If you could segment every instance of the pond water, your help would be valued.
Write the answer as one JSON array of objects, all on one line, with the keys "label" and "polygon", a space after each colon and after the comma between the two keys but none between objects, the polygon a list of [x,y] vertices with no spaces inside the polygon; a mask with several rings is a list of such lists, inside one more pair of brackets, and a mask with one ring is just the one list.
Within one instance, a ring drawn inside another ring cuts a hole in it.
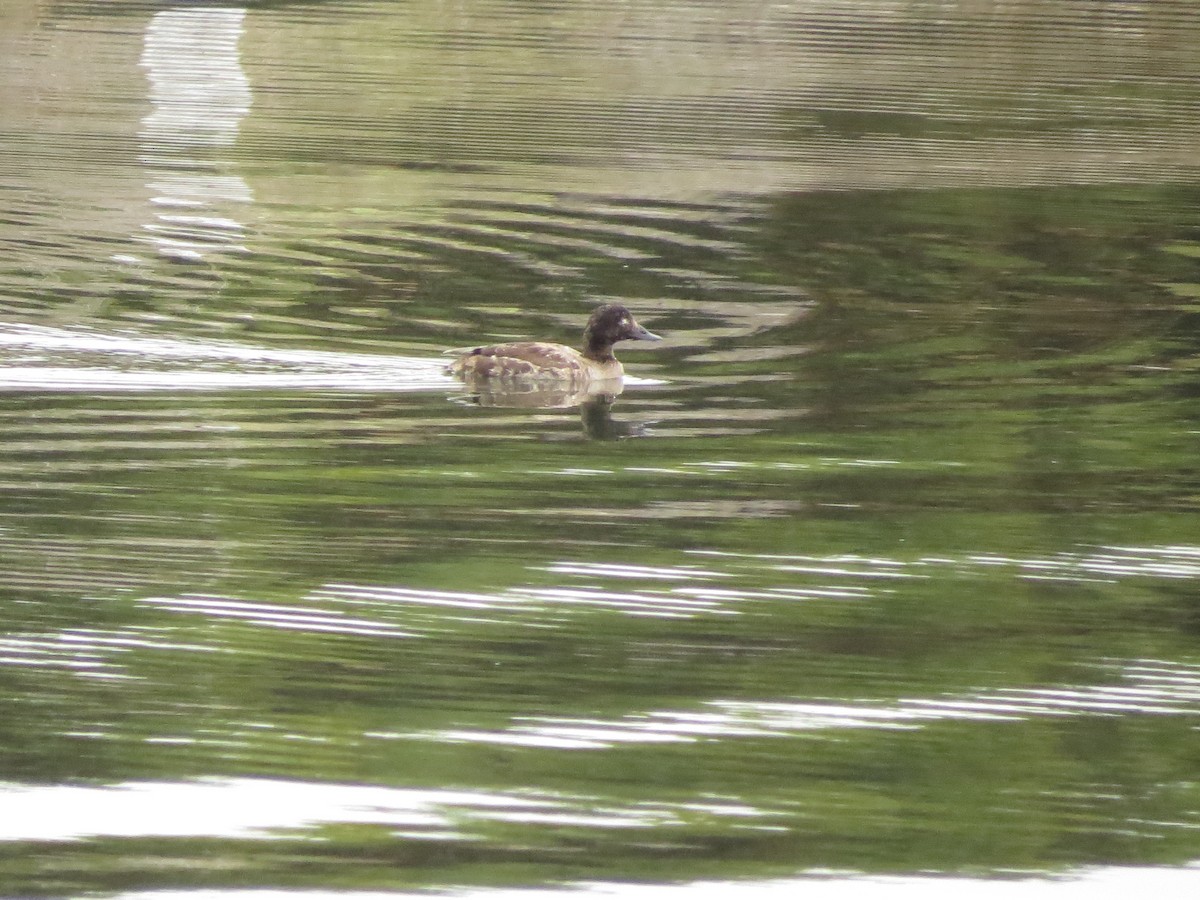
[{"label": "pond water", "polygon": [[[758,2],[190,2],[5,0],[0,18],[0,895],[225,898],[239,896],[683,897],[1090,897],[1156,889],[1176,897],[1200,887],[1200,18],[1191,2]],[[526,336],[576,343],[590,309],[618,300],[665,341],[622,348],[624,392],[579,403],[473,394],[442,372],[447,348]]]}]

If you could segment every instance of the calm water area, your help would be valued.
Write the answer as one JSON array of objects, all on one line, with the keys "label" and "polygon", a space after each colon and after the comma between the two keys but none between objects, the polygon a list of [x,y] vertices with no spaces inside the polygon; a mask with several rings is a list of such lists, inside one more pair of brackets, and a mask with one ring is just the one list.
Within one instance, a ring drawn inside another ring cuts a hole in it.
[{"label": "calm water area", "polygon": [[[273,897],[693,900],[712,898],[1081,898],[1200,894],[1200,6],[1188,0],[616,0],[360,0],[228,2],[2,0],[0,21],[0,896],[202,900]],[[622,302],[663,342],[619,347],[628,376],[620,393],[590,398],[474,392],[443,373],[448,348],[533,337],[577,344],[589,312],[600,302]]]}]

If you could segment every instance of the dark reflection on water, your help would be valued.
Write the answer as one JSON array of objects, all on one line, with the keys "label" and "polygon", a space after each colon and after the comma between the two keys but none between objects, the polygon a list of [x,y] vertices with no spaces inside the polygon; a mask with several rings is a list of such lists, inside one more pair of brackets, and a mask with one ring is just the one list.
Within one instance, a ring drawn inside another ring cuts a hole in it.
[{"label": "dark reflection on water", "polygon": [[[19,0],[0,9],[0,539],[0,885],[19,896],[240,888],[385,891],[637,880],[701,896],[722,878],[765,893],[869,886],[931,891],[921,873],[1035,876],[1035,882],[954,880],[955,890],[1114,889],[1134,870],[1192,882],[1198,816],[1194,740],[1199,715],[1196,324],[1200,254],[1196,95],[1200,18],[1189,4],[651,4],[547,7],[525,3],[90,4]],[[442,373],[447,347],[528,337],[573,342],[597,301],[622,301],[665,342],[621,354],[630,377],[618,393],[523,396],[467,389]]]}]

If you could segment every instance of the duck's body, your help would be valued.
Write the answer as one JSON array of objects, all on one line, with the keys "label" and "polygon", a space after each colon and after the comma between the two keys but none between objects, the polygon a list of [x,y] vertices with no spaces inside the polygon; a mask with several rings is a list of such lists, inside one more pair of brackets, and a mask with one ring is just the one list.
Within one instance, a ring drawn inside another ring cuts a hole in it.
[{"label": "duck's body", "polygon": [[596,308],[584,332],[584,349],[579,351],[557,343],[525,341],[476,347],[456,359],[448,368],[448,372],[468,382],[484,382],[509,381],[523,384],[568,383],[579,384],[620,379],[623,375],[623,368],[612,352],[613,345],[620,340],[661,340],[658,336],[651,333],[637,323],[626,308],[615,303]]},{"label": "duck's body", "polygon": [[450,364],[450,373],[460,377],[476,379],[565,380],[606,380],[620,378],[624,372],[620,362],[613,358],[603,362],[590,359],[580,352],[560,344],[529,341],[477,347]]}]

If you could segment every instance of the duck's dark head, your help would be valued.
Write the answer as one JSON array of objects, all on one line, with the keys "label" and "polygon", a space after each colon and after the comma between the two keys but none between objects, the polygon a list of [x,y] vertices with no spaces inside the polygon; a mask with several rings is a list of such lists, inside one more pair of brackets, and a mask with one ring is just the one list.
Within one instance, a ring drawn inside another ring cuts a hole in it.
[{"label": "duck's dark head", "polygon": [[630,312],[624,306],[617,304],[607,304],[599,307],[594,310],[587,324],[584,336],[585,356],[600,361],[605,361],[612,358],[612,347],[617,341],[629,339],[636,340],[657,341],[662,339],[638,324]]}]

